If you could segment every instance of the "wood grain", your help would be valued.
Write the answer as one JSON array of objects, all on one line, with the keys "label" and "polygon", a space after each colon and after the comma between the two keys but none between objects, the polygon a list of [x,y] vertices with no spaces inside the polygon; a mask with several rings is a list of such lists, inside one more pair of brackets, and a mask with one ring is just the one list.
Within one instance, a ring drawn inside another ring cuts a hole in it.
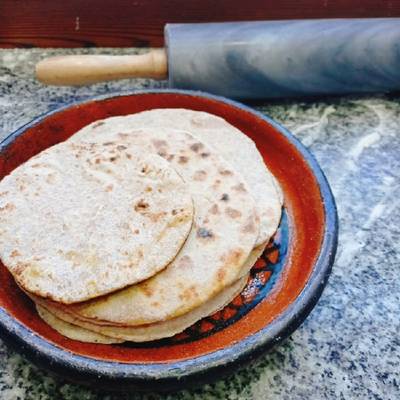
[{"label": "wood grain", "polygon": [[75,0],[64,1],[43,0],[0,0],[0,47],[6,48],[15,47],[90,47],[94,46],[117,47],[128,47],[163,46],[163,28],[166,22],[190,22],[309,18],[368,17],[400,17],[400,1],[380,0],[250,0],[243,1],[235,0]]}]

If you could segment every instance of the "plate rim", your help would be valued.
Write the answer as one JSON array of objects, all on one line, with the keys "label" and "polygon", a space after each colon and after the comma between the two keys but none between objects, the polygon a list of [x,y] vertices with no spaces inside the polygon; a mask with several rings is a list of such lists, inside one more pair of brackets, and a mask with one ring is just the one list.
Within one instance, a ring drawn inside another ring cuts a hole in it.
[{"label": "plate rim", "polygon": [[71,107],[82,105],[89,102],[98,101],[119,97],[146,94],[180,94],[195,97],[201,97],[221,102],[252,114],[270,124],[291,143],[301,155],[316,179],[323,202],[325,222],[324,232],[319,254],[306,284],[294,301],[276,318],[259,331],[234,344],[211,353],[181,361],[136,364],[101,360],[72,353],[48,341],[22,324],[0,307],[0,332],[4,339],[24,350],[24,355],[44,365],[48,364],[53,368],[69,369],[72,373],[89,375],[95,377],[104,374],[110,379],[140,383],[148,385],[151,380],[161,384],[175,378],[184,379],[206,374],[212,376],[219,372],[227,371],[234,365],[259,355],[294,332],[307,317],[316,304],[324,289],[331,271],[336,252],[338,239],[338,218],[336,204],[329,184],[320,166],[314,157],[296,137],[280,124],[258,111],[237,101],[200,91],[173,89],[141,89],[123,91],[97,96],[91,96],[83,100],[71,102],[42,114],[22,126],[4,138],[0,143],[0,153],[25,131],[48,117]]}]

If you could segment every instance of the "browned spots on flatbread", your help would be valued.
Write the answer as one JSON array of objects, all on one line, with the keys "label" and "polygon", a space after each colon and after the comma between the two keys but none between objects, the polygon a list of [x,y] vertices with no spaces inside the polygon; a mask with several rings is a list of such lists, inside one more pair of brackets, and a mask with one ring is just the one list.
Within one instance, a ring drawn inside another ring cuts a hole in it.
[{"label": "browned spots on flatbread", "polygon": [[0,197],[2,197],[8,194],[10,192],[7,191],[2,192],[0,193]]},{"label": "browned spots on flatbread", "polygon": [[114,157],[110,157],[109,160],[110,162],[114,162],[119,158],[116,156],[112,156]]},{"label": "browned spots on flatbread", "polygon": [[217,279],[219,282],[223,281],[224,277],[225,279],[226,273],[226,269],[223,267],[222,267],[218,270],[217,275]]},{"label": "browned spots on flatbread", "polygon": [[[165,216],[166,214],[166,212],[164,211],[157,213],[147,213],[146,215],[151,221],[156,222],[161,218]],[[169,226],[173,226],[173,224],[169,224]]]},{"label": "browned spots on flatbread", "polygon": [[233,266],[231,265],[233,264],[237,266],[243,255],[243,253],[241,249],[236,249],[223,256],[222,255],[221,260],[224,263],[222,268]]},{"label": "browned spots on flatbread", "polygon": [[103,143],[103,146],[111,146],[115,144],[114,142],[110,141],[111,142],[107,142]]},{"label": "browned spots on flatbread", "polygon": [[38,163],[36,163],[32,165],[31,168],[38,168],[42,166],[42,164]]},{"label": "browned spots on flatbread", "polygon": [[203,170],[199,170],[194,173],[193,179],[197,181],[202,181],[206,180],[207,176],[207,172]]},{"label": "browned spots on flatbread", "polygon": [[234,219],[239,218],[242,214],[241,212],[233,208],[229,207],[227,207],[225,211],[226,214],[230,217]]},{"label": "browned spots on flatbread", "polygon": [[129,153],[126,153],[126,157],[129,159],[133,158],[131,157],[133,156]]},{"label": "browned spots on flatbread", "polygon": [[64,253],[65,260],[66,259],[70,261],[75,265],[79,265],[83,263],[91,267],[95,267],[98,263],[99,260],[96,254],[89,254],[83,255],[75,251],[71,250]]},{"label": "browned spots on flatbread", "polygon": [[167,158],[167,153],[164,151],[158,151],[158,152],[157,154],[161,157],[163,158]]},{"label": "browned spots on flatbread", "polygon": [[123,145],[118,145],[117,148],[118,151],[122,151],[127,149],[127,147]]},{"label": "browned spots on flatbread", "polygon": [[186,164],[188,161],[188,157],[184,156],[179,156],[178,163],[182,164]]},{"label": "browned spots on flatbread", "polygon": [[247,190],[242,182],[241,184],[240,182],[240,184],[233,186],[232,189],[238,192],[243,192],[243,193],[247,192]]},{"label": "browned spots on flatbread", "polygon": [[148,165],[144,165],[143,167],[142,165],[141,172],[142,173],[144,173],[145,174],[149,172],[149,167]]},{"label": "browned spots on flatbread", "polygon": [[95,164],[99,164],[101,161],[101,159],[100,158],[96,158],[95,160]]},{"label": "browned spots on flatbread", "polygon": [[151,286],[145,283],[142,283],[139,287],[147,297],[151,297],[153,294],[154,293],[152,289],[151,290]]},{"label": "browned spots on flatbread", "polygon": [[253,218],[249,218],[249,219],[246,224],[242,228],[242,232],[245,233],[254,233],[256,230],[256,226],[255,226]]},{"label": "browned spots on flatbread", "polygon": [[105,192],[110,192],[112,191],[114,187],[113,184],[108,184],[110,185],[107,185],[105,189],[107,191]]},{"label": "browned spots on flatbread", "polygon": [[54,174],[50,173],[52,174],[48,174],[46,178],[46,182],[50,184],[54,183],[56,179]]},{"label": "browned spots on flatbread", "polygon": [[220,184],[221,184],[221,180],[220,179],[216,179],[212,186],[212,188],[216,190],[216,188],[217,190]]},{"label": "browned spots on flatbread", "polygon": [[223,176],[229,176],[233,175],[233,172],[231,170],[225,169],[224,170],[220,170],[219,173]]},{"label": "browned spots on flatbread", "polygon": [[88,282],[87,286],[90,291],[96,290],[97,286],[97,284],[95,280],[92,280],[88,281]]},{"label": "browned spots on flatbread", "polygon": [[223,194],[222,195],[220,199],[221,201],[225,201],[225,202],[229,201],[229,195],[225,193]]},{"label": "browned spots on flatbread", "polygon": [[135,233],[133,234],[139,234],[140,233],[139,229],[135,229],[133,232]]},{"label": "browned spots on flatbread", "polygon": [[10,257],[13,258],[17,257],[21,255],[18,251],[18,250],[15,249],[11,252]]},{"label": "browned spots on flatbread", "polygon": [[191,150],[197,153],[200,149],[204,147],[204,145],[202,143],[199,142],[192,144],[190,147]]},{"label": "browned spots on flatbread", "polygon": [[36,265],[32,264],[34,265],[27,265],[21,270],[25,273],[24,274],[23,280],[27,281],[28,280],[31,278],[34,278],[42,276],[42,272],[38,269]]},{"label": "browned spots on flatbread", "polygon": [[190,213],[181,211],[182,213],[179,217],[175,219],[170,223],[167,225],[170,227],[174,227],[179,225],[187,221],[187,220],[191,218],[191,214]]},{"label": "browned spots on flatbread", "polygon": [[147,187],[146,187],[145,191],[148,192],[152,192],[153,188],[149,186]]},{"label": "browned spots on flatbread", "polygon": [[118,135],[121,139],[125,139],[129,137],[129,134],[125,133],[119,133]]},{"label": "browned spots on flatbread", "polygon": [[130,228],[129,224],[127,222],[123,222],[121,225],[122,228],[126,230],[129,230]]},{"label": "browned spots on flatbread", "polygon": [[199,155],[203,158],[206,158],[210,156],[210,153],[204,152]]},{"label": "browned spots on flatbread", "polygon": [[193,262],[189,255],[184,255],[179,261],[178,266],[181,268],[189,268],[193,266]]},{"label": "browned spots on flatbread", "polygon": [[156,308],[160,307],[160,303],[158,302],[152,302],[151,305],[152,307],[156,307]]},{"label": "browned spots on flatbread", "polygon": [[194,285],[191,285],[191,286],[183,291],[182,294],[179,295],[179,298],[183,301],[190,301],[192,298],[197,297],[198,297],[198,294]]},{"label": "browned spots on flatbread", "polygon": [[154,146],[157,150],[159,150],[167,146],[168,144],[165,140],[161,140],[155,139],[156,140],[152,140],[152,142]]},{"label": "browned spots on flatbread", "polygon": [[7,203],[5,206],[1,207],[0,206],[0,211],[11,211],[15,209],[16,208],[14,204],[10,203]]},{"label": "browned spots on flatbread", "polygon": [[218,214],[219,212],[219,208],[217,204],[214,204],[210,209],[210,213],[214,215]]},{"label": "browned spots on flatbread", "polygon": [[97,122],[92,125],[92,128],[96,128],[105,124],[105,122],[101,120]]},{"label": "browned spots on flatbread", "polygon": [[197,230],[197,236],[204,239],[212,239],[214,236],[211,230],[207,229],[203,227],[202,227]]},{"label": "browned spots on flatbread", "polygon": [[27,267],[28,266],[24,263],[21,263],[17,265],[13,270],[13,274],[16,276],[20,276]]},{"label": "browned spots on flatbread", "polygon": [[172,161],[174,158],[174,154],[170,154],[169,155],[168,154],[166,158],[168,161]]},{"label": "browned spots on flatbread", "polygon": [[140,199],[134,206],[135,211],[141,213],[146,212],[148,209],[149,208],[149,204],[142,199]]}]

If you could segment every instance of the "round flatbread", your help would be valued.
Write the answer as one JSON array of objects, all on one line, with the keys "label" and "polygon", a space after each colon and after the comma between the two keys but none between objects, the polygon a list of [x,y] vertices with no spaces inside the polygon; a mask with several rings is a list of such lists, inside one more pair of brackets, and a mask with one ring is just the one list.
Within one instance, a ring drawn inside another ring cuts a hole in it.
[{"label": "round flatbread", "polygon": [[252,268],[263,253],[268,243],[263,243],[252,250],[249,256],[246,260],[241,269],[241,271],[240,276],[244,276],[248,274],[251,269]]},{"label": "round flatbread", "polygon": [[85,329],[62,320],[63,319],[58,318],[42,307],[36,303],[36,308],[39,315],[45,322],[62,335],[68,338],[79,341],[83,342],[103,344],[121,343],[125,341],[123,339],[119,339],[108,337],[98,333]]},{"label": "round flatbread", "polygon": [[256,244],[258,246],[269,240],[276,230],[280,221],[283,198],[282,193],[276,180],[266,167],[262,157],[257,149],[255,144],[249,137],[220,117],[204,112],[182,109],[155,109],[131,115],[109,118],[89,124],[73,137],[73,140],[87,139],[95,135],[101,135],[110,133],[123,132],[128,133],[139,128],[150,129],[160,127],[172,129],[181,129],[189,132],[206,144],[216,149],[243,177],[247,183],[250,191],[256,202],[256,206],[260,217],[260,229]]},{"label": "round flatbread", "polygon": [[135,132],[92,135],[92,140],[131,144],[139,146],[145,151],[155,152],[167,159],[187,183],[194,202],[195,215],[192,229],[185,244],[173,262],[164,270],[145,282],[133,286],[113,294],[85,303],[62,308],[63,310],[83,318],[100,321],[133,326],[163,321],[182,315],[204,303],[238,279],[243,265],[250,253],[258,236],[259,220],[255,208],[254,200],[247,189],[244,181],[217,152],[210,148],[188,133],[181,131],[159,128],[149,131],[139,130]]},{"label": "round flatbread", "polygon": [[[94,320],[78,315],[69,313],[54,304],[27,293],[37,304],[41,304],[48,308],[53,314],[66,321],[77,324],[97,332],[101,332],[101,327],[127,327],[123,324],[111,323],[108,321],[102,321]],[[266,248],[266,244],[263,244],[253,249],[240,270],[239,275],[240,279],[248,275],[250,270]],[[226,295],[230,293],[229,289],[224,289],[221,293],[220,297],[216,298],[218,295],[200,306],[202,310],[200,314],[204,317],[207,310],[209,315],[216,311],[214,308],[213,304],[219,304],[221,303],[219,299],[229,296],[221,294],[226,292]],[[190,321],[193,319],[189,316],[190,312],[180,317],[175,318],[172,326],[178,327],[186,325],[186,321]],[[164,322],[146,325],[149,327],[154,326],[158,327],[156,332],[161,332],[160,327]],[[192,311],[197,313],[193,315],[201,315],[195,310]],[[136,332],[134,329],[128,332]],[[143,330],[137,332],[144,332]],[[104,331],[106,334],[107,330]],[[183,323],[182,325],[179,321]]]},{"label": "round flatbread", "polygon": [[99,336],[110,343],[114,340],[140,342],[150,341],[173,336],[181,332],[201,319],[218,311],[223,308],[233,300],[244,288],[249,276],[245,276],[227,288],[222,291],[213,298],[197,308],[179,317],[163,322],[135,327],[123,327],[101,326],[82,321],[56,308],[46,304],[45,307],[49,307],[48,311],[42,307],[37,305],[39,313],[45,321],[55,329],[64,335],[72,339],[84,341],[92,341],[93,338],[99,344]]},{"label": "round flatbread", "polygon": [[65,142],[45,150],[16,169],[0,182],[0,257],[19,285],[29,292],[66,304],[82,301],[106,294],[151,277],[166,266],[176,255],[186,239],[191,228],[193,217],[193,203],[186,184],[168,162],[154,154],[144,154],[143,150],[129,144],[111,143],[98,144]]}]

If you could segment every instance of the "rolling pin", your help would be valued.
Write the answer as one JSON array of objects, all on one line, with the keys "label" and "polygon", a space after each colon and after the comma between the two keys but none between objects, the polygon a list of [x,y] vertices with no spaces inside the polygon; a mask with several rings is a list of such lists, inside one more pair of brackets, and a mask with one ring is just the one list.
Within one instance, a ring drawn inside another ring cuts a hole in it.
[{"label": "rolling pin", "polygon": [[368,92],[386,92],[400,89],[400,18],[377,18],[373,19],[345,19],[243,22],[183,24],[167,24],[165,28],[166,49],[156,49],[146,54],[114,56],[102,55],[75,55],[50,58],[38,63],[36,71],[38,79],[44,83],[58,85],[80,85],[109,80],[142,77],[160,79],[168,79],[170,87],[205,91],[229,97],[253,99]]}]

